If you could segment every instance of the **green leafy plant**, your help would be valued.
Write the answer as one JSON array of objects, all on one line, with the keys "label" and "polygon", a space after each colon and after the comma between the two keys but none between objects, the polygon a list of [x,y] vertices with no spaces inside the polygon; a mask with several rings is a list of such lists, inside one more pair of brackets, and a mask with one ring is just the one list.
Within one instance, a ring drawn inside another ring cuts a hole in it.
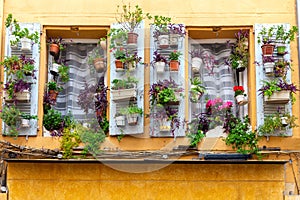
[{"label": "green leafy plant", "polygon": [[155,28],[153,35],[156,38],[158,38],[159,35],[166,34],[169,32],[168,25],[171,24],[171,18],[169,17],[161,16],[157,15],[153,17],[154,19],[152,25],[154,25],[154,30]]},{"label": "green leafy plant", "polygon": [[122,108],[121,107],[120,113],[124,115],[129,114],[137,114],[141,115],[143,114],[143,110],[136,105],[129,105],[128,107]]},{"label": "green leafy plant", "polygon": [[292,26],[292,28],[287,31],[285,30],[284,29],[283,25],[278,25],[276,28],[276,38],[277,42],[285,43],[283,44],[289,43],[295,39],[295,36],[298,32],[298,27],[294,26]]},{"label": "green leafy plant", "polygon": [[205,136],[206,135],[202,132],[204,131],[199,130],[198,129],[196,134],[187,134],[187,136],[190,140],[190,146],[195,147],[199,144],[198,143],[202,141],[202,140]]},{"label": "green leafy plant", "polygon": [[269,27],[271,28],[266,28],[265,25],[258,34],[257,37],[258,43],[261,44],[261,43],[265,44],[273,42],[272,38],[273,38],[276,32],[275,31],[275,27],[273,26]]},{"label": "green leafy plant", "polygon": [[62,90],[63,88],[59,86],[58,85],[55,81],[51,81],[47,83],[48,89],[49,90],[53,90],[58,91],[58,92]]},{"label": "green leafy plant", "polygon": [[197,102],[201,96],[202,96],[205,91],[206,91],[204,86],[202,84],[202,80],[201,82],[200,78],[196,77],[195,78],[191,78],[190,80],[191,84],[190,96],[190,100],[193,102]]},{"label": "green leafy plant", "polygon": [[58,67],[58,71],[59,75],[61,81],[65,83],[69,81],[69,66],[67,66],[63,64],[62,64]]},{"label": "green leafy plant", "polygon": [[4,106],[1,112],[0,113],[0,117],[6,125],[10,127],[8,133],[6,133],[10,136],[18,136],[18,133],[17,126],[20,121],[21,117],[21,111],[17,108],[14,106]]},{"label": "green leafy plant", "polygon": [[21,116],[22,119],[26,119],[29,120],[34,119],[38,119],[37,115],[33,115],[26,113],[22,112],[20,116]]},{"label": "green leafy plant", "polygon": [[61,113],[58,111],[53,109],[49,109],[45,115],[44,113],[43,121],[43,125],[46,129],[46,130],[50,131],[59,130],[61,128],[63,124],[62,123],[63,121]]},{"label": "green leafy plant", "polygon": [[110,43],[110,49],[112,49],[118,47],[123,46],[123,42],[127,40],[128,37],[127,32],[127,31],[122,29],[112,28],[109,32],[107,36],[110,37],[111,42]]},{"label": "green leafy plant", "polygon": [[112,85],[111,89],[115,90],[124,89],[134,88],[136,84],[139,81],[135,78],[133,77],[129,77],[126,79],[115,79],[112,81]]},{"label": "green leafy plant", "polygon": [[180,56],[183,54],[179,51],[174,50],[174,51],[171,52],[169,56],[169,60],[171,60],[178,61]]},{"label": "green leafy plant", "polygon": [[94,64],[94,60],[98,58],[102,58],[104,57],[104,53],[103,50],[98,47],[97,47],[93,49],[91,53],[91,54],[88,55],[88,63],[89,65],[93,65]]}]

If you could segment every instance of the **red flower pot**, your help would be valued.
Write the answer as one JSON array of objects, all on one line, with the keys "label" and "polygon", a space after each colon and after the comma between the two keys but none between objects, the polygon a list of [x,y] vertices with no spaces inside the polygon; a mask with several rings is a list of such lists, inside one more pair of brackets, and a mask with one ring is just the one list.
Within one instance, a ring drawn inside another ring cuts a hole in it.
[{"label": "red flower pot", "polygon": [[262,50],[262,54],[265,56],[272,56],[274,51],[274,45],[270,44],[264,44],[261,46]]},{"label": "red flower pot", "polygon": [[54,57],[58,56],[58,55],[60,51],[59,45],[57,44],[50,44],[50,55],[54,56]]},{"label": "red flower pot", "polygon": [[169,64],[170,68],[170,71],[178,71],[179,67],[179,62],[174,60],[171,60]]}]

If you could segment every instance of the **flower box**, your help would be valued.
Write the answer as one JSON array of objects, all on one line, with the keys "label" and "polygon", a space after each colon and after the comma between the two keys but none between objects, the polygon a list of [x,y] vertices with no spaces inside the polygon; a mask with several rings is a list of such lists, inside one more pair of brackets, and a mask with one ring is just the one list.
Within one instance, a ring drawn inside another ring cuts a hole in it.
[{"label": "flower box", "polygon": [[[22,101],[29,102],[30,98],[30,92],[27,90],[22,91],[24,92],[19,92],[15,93],[15,99],[19,101]],[[10,102],[14,100],[10,98],[9,98],[8,94],[5,90],[4,93],[4,98],[6,102]]]},{"label": "flower box", "polygon": [[119,127],[124,127],[125,125],[125,116],[123,115],[119,116],[116,116],[115,118],[116,126]]},{"label": "flower box", "polygon": [[268,103],[276,103],[285,104],[289,102],[290,100],[290,91],[286,90],[280,90],[282,91],[274,92],[269,98],[268,96],[264,96],[264,101]]},{"label": "flower box", "polygon": [[30,127],[30,120],[26,119],[23,119],[22,117],[21,122],[21,126],[22,128],[26,128]]},{"label": "flower box", "polygon": [[129,89],[125,89],[115,90],[111,90],[112,100],[115,101],[129,100],[131,99],[129,98],[136,97],[136,88],[131,88]]},{"label": "flower box", "polygon": [[137,113],[133,114],[130,114],[126,115],[127,121],[130,126],[134,126],[137,125],[138,121],[138,118],[139,114],[135,114]]}]

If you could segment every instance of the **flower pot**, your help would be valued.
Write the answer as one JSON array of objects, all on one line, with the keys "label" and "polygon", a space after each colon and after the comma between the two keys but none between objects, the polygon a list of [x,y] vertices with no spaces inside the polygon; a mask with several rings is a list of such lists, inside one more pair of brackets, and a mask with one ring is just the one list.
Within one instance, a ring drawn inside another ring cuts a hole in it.
[{"label": "flower pot", "polygon": [[49,90],[48,92],[50,100],[56,102],[57,97],[58,95],[58,91],[53,90]]},{"label": "flower pot", "polygon": [[115,60],[116,71],[123,71],[124,69],[124,63],[123,62],[119,60]]},{"label": "flower pot", "polygon": [[112,100],[115,101],[120,101],[129,100],[134,97],[136,97],[136,88],[131,88],[129,89],[125,89],[115,90],[111,90]]},{"label": "flower pot", "polygon": [[21,122],[21,127],[26,128],[30,127],[30,120],[27,119],[23,119],[22,117]]},{"label": "flower pot", "polygon": [[272,56],[274,51],[274,45],[270,44],[264,44],[261,46],[262,50],[262,54],[265,56]]},{"label": "flower pot", "polygon": [[125,125],[125,116],[121,115],[123,116],[116,116],[115,118],[116,126],[119,127],[124,127]]},{"label": "flower pot", "polygon": [[244,66],[242,61],[237,61],[238,63],[238,65],[236,69],[237,72],[243,72],[244,71],[246,67]]},{"label": "flower pot", "polygon": [[264,68],[266,76],[267,75],[273,74],[274,70],[274,62],[266,62],[268,63],[264,63]]},{"label": "flower pot", "polygon": [[31,51],[31,40],[27,38],[21,38],[21,51]]},{"label": "flower pot", "polygon": [[130,62],[128,63],[127,64],[127,69],[130,71],[134,71],[136,68],[136,62]]},{"label": "flower pot", "polygon": [[203,60],[202,59],[198,57],[194,57],[193,59],[192,57],[192,63],[191,68],[192,66],[192,70],[194,73],[198,73],[200,70],[201,64],[202,66]]},{"label": "flower pot", "polygon": [[[201,98],[203,94],[202,92],[192,91],[190,91],[189,96],[190,101],[193,103],[199,103]],[[191,89],[193,86],[192,84],[192,86]]]},{"label": "flower pot", "polygon": [[130,47],[136,47],[137,45],[138,34],[133,32],[128,32],[127,46]]},{"label": "flower pot", "polygon": [[107,44],[105,39],[105,41],[101,40],[100,43],[101,48],[104,50],[108,49],[107,48]]},{"label": "flower pot", "polygon": [[281,65],[278,65],[274,67],[274,73],[275,77],[284,77],[286,75],[287,71],[286,67]]},{"label": "flower pot", "polygon": [[247,98],[243,95],[238,95],[235,97],[238,104],[238,105],[242,106],[240,105],[244,105],[248,103],[248,102]]},{"label": "flower pot", "polygon": [[270,97],[266,96],[264,96],[264,101],[267,103],[276,103],[285,104],[289,102],[290,100],[290,91],[288,90],[282,90],[280,91],[274,92]]},{"label": "flower pot", "polygon": [[179,61],[171,60],[169,64],[170,70],[171,71],[178,71],[179,67]]},{"label": "flower pot", "polygon": [[16,100],[20,101],[24,101],[28,102],[30,99],[30,94],[29,90],[24,90],[23,92],[19,92],[15,93],[16,97]]},{"label": "flower pot", "polygon": [[159,48],[164,49],[168,48],[169,46],[169,35],[159,35],[158,38]]},{"label": "flower pot", "polygon": [[286,48],[285,44],[278,44],[277,47],[277,54],[282,55],[284,55],[286,50]]},{"label": "flower pot", "polygon": [[60,49],[59,45],[57,44],[50,44],[50,55],[55,56],[53,57],[57,57],[59,55]]},{"label": "flower pot", "polygon": [[155,65],[156,72],[159,73],[163,73],[165,71],[165,67],[166,63],[164,62],[163,62],[159,61],[161,62],[157,62],[153,65]]},{"label": "flower pot", "polygon": [[179,40],[179,35],[177,34],[170,34],[169,37],[169,43],[170,47],[174,48],[178,48]]},{"label": "flower pot", "polygon": [[162,119],[161,123],[160,121],[159,131],[162,132],[169,132],[171,129],[171,121],[166,119]]},{"label": "flower pot", "polygon": [[101,72],[105,71],[105,67],[104,58],[95,58],[93,61],[94,67],[97,73],[98,71],[98,73]]},{"label": "flower pot", "polygon": [[288,121],[287,123],[288,118],[286,117],[281,117],[281,122],[283,127],[287,126],[288,125]]},{"label": "flower pot", "polygon": [[58,68],[62,65],[55,63],[53,63],[50,69],[50,73],[55,76],[57,76],[59,71]]},{"label": "flower pot", "polygon": [[139,114],[133,113],[135,114],[130,114],[126,115],[127,121],[130,126],[133,126],[137,125],[138,121],[138,118]]}]

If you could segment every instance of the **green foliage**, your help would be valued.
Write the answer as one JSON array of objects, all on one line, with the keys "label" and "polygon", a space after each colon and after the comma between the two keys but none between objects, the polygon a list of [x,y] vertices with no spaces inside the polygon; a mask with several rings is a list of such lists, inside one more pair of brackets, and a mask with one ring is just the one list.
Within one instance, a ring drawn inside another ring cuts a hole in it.
[{"label": "green foliage", "polygon": [[232,148],[237,150],[238,153],[246,154],[249,153],[253,153],[257,154],[258,152],[258,143],[259,139],[256,135],[256,132],[251,131],[250,121],[249,120],[248,116],[244,117],[243,120],[236,118],[232,116],[230,121],[228,122],[229,130],[228,136],[224,139],[226,144],[227,145],[232,146]]},{"label": "green foliage", "polygon": [[10,136],[14,136],[14,137],[18,136],[17,124],[18,124],[21,118],[21,113],[19,109],[14,106],[4,106],[2,110],[2,112],[0,112],[0,117],[7,126],[9,126],[9,130],[7,134]]},{"label": "green foliage", "polygon": [[69,81],[69,66],[64,66],[66,65],[62,64],[58,67],[58,71],[59,75],[61,81],[65,83]]},{"label": "green foliage", "polygon": [[38,119],[37,115],[32,115],[25,113],[22,112],[21,114],[21,118],[24,119],[30,120],[31,119]]},{"label": "green foliage", "polygon": [[62,124],[63,120],[60,112],[56,110],[52,109],[49,109],[45,115],[44,113],[43,122],[43,126],[47,129],[45,130],[51,131],[60,129],[62,126]]},{"label": "green foliage", "polygon": [[78,147],[81,141],[80,138],[80,136],[76,128],[75,129],[75,124],[73,124],[69,127],[64,127],[63,131],[63,135],[62,135],[60,143],[61,143],[61,148],[63,151],[63,158],[67,159],[72,158],[73,158],[73,149],[74,147]]},{"label": "green foliage", "polygon": [[128,107],[122,108],[121,107],[120,113],[124,115],[129,114],[137,114],[141,115],[143,114],[143,110],[136,105],[129,105]]},{"label": "green foliage", "polygon": [[199,98],[199,96],[200,96],[206,91],[204,86],[202,84],[202,80],[201,82],[200,78],[196,77],[195,78],[191,78],[190,81],[191,83],[190,98],[192,102],[197,102]]},{"label": "green foliage", "polygon": [[178,61],[180,56],[183,54],[179,51],[174,50],[174,51],[171,52],[169,56],[169,60],[171,60]]},{"label": "green foliage", "polygon": [[127,36],[127,31],[122,29],[111,28],[107,36],[109,36],[111,41],[110,44],[110,49],[112,49],[116,47],[122,46],[123,42],[127,40],[128,34]]},{"label": "green foliage", "polygon": [[173,88],[165,88],[160,91],[159,90],[158,96],[157,103],[160,104],[164,105],[170,102],[178,101],[177,100],[175,94],[175,92]]},{"label": "green foliage", "polygon": [[273,26],[267,29],[266,27],[263,27],[259,33],[258,32],[257,39],[259,44],[264,43],[264,44],[272,42],[271,41],[271,37],[272,38],[274,34],[275,36],[275,27]]},{"label": "green foliage", "polygon": [[49,90],[53,90],[58,91],[58,92],[62,90],[63,88],[59,86],[58,85],[55,81],[51,81],[47,83],[48,89]]},{"label": "green foliage", "polygon": [[196,134],[192,133],[188,133],[187,136],[190,140],[190,146],[195,147],[196,147],[198,143],[202,141],[202,140],[205,136],[206,135],[202,132],[204,131],[199,130],[198,129]]},{"label": "green foliage", "polygon": [[169,17],[160,16],[156,15],[155,17],[154,15],[154,20],[152,24],[154,25],[156,30],[162,33],[164,33],[168,32],[168,24],[172,23],[171,22],[171,18]]},{"label": "green foliage", "polygon": [[285,31],[283,25],[278,25],[276,30],[276,40],[277,40],[283,43],[289,43],[295,39],[295,34],[297,34],[298,30],[299,29],[295,26],[291,26],[293,27],[288,31]]},{"label": "green foliage", "polygon": [[129,77],[126,79],[114,79],[112,82],[112,88],[113,90],[126,89],[134,88],[136,83],[139,81],[135,78],[133,77]]}]

